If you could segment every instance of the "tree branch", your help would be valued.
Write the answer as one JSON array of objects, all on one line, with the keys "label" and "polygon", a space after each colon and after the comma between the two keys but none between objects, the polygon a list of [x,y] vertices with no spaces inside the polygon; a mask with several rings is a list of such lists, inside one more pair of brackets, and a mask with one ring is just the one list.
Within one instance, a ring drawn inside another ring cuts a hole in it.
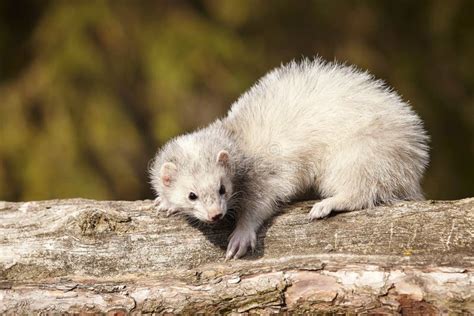
[{"label": "tree branch", "polygon": [[0,202],[0,313],[17,312],[138,312],[146,313],[159,312],[260,312],[264,311],[406,313],[472,313],[474,309],[474,198],[455,201],[407,202],[392,206],[339,214],[317,222],[308,222],[307,218],[312,202],[299,203],[288,207],[261,230],[257,251],[241,260],[224,262],[225,246],[233,224],[229,222],[214,226],[194,227],[184,218],[155,213],[152,201],[122,202],[118,201],[64,200],[21,203]]}]

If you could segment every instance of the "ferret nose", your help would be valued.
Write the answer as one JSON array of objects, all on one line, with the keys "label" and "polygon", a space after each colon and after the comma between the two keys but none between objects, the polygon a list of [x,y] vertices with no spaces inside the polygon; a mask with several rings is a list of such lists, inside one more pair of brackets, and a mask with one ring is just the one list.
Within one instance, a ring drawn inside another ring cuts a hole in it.
[{"label": "ferret nose", "polygon": [[219,220],[223,217],[223,213],[221,209],[219,208],[213,208],[208,210],[208,216],[209,220],[215,222]]},{"label": "ferret nose", "polygon": [[222,212],[221,214],[217,214],[213,216],[212,216],[211,220],[214,222],[215,222],[221,219],[223,215]]}]

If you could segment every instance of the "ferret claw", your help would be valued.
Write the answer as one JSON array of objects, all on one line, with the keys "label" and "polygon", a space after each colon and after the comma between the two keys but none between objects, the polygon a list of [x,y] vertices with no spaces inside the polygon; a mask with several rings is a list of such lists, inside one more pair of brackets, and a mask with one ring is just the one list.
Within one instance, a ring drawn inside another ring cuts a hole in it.
[{"label": "ferret claw", "polygon": [[247,252],[250,247],[253,251],[256,246],[256,233],[251,230],[235,230],[231,235],[227,250],[226,256],[226,260],[233,259],[237,259],[244,256]]},{"label": "ferret claw", "polygon": [[166,216],[169,217],[177,213],[177,210],[171,209],[170,209],[166,211]]},{"label": "ferret claw", "polygon": [[226,254],[225,261],[226,262],[232,259],[233,255],[233,253],[228,251]]}]

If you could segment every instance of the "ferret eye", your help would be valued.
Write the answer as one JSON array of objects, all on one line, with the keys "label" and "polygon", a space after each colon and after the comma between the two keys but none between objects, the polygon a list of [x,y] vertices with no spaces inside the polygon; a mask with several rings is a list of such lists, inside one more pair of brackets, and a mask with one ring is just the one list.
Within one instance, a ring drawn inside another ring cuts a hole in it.
[{"label": "ferret eye", "polygon": [[225,186],[223,185],[221,185],[219,190],[219,194],[222,195],[224,195],[226,192]]},{"label": "ferret eye", "polygon": [[199,197],[193,192],[190,192],[188,197],[189,199],[194,201],[195,200]]}]

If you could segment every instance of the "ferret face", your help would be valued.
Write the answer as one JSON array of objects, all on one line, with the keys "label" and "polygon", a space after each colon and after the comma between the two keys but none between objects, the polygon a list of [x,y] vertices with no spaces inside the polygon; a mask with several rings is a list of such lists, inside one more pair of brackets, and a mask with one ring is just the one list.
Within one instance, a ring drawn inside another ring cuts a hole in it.
[{"label": "ferret face", "polygon": [[160,183],[158,191],[160,198],[160,207],[173,211],[178,211],[194,217],[204,222],[211,223],[215,223],[224,217],[227,211],[228,202],[233,193],[233,189],[229,174],[228,161],[228,153],[225,151],[220,151],[211,172],[206,168],[195,171],[191,174],[183,170],[179,170],[173,163],[165,162],[160,169]]}]

